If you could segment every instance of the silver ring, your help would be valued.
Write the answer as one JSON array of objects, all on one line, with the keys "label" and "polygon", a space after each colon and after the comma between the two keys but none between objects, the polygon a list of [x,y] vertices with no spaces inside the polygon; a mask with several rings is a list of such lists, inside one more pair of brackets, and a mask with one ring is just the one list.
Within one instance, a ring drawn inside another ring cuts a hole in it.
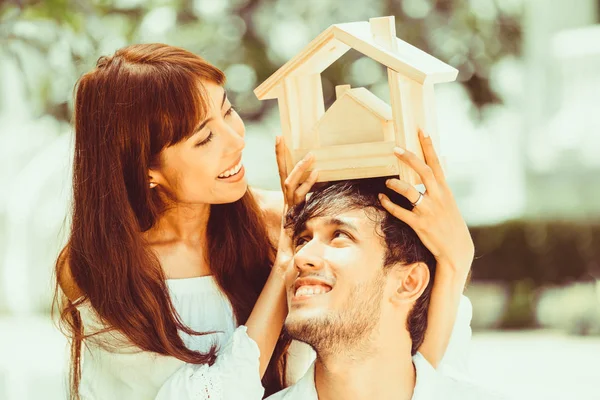
[{"label": "silver ring", "polygon": [[422,193],[420,191],[419,193],[419,198],[413,203],[411,203],[413,207],[417,207],[422,201],[424,197]]}]

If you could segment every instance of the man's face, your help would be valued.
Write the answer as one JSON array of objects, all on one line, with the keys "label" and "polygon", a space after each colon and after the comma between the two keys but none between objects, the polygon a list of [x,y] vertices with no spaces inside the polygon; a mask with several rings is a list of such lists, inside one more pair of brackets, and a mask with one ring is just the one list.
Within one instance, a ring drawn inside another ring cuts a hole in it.
[{"label": "man's face", "polygon": [[289,271],[287,278],[287,296],[289,312],[286,322],[286,329],[294,338],[305,342],[322,351],[330,350],[336,344],[350,344],[370,333],[379,321],[386,277],[383,271],[383,262],[386,251],[383,239],[377,231],[379,224],[377,211],[358,209],[311,219],[307,223],[305,229],[296,236],[294,242],[295,249],[294,268]]}]

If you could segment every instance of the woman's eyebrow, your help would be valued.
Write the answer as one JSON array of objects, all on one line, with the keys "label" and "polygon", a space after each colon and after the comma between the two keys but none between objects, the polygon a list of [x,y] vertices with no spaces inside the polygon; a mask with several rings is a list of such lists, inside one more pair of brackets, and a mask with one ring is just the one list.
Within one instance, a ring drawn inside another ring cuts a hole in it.
[{"label": "woman's eyebrow", "polygon": [[[195,131],[197,132],[203,129],[206,125],[206,124],[212,120],[212,118],[209,118],[207,119],[201,123]],[[227,93],[225,89],[224,90],[222,101],[220,108],[222,108],[227,98]]]},{"label": "woman's eyebrow", "polygon": [[223,90],[224,90],[223,97],[221,105],[221,109],[225,103],[225,102],[227,98],[227,92],[224,87]]}]

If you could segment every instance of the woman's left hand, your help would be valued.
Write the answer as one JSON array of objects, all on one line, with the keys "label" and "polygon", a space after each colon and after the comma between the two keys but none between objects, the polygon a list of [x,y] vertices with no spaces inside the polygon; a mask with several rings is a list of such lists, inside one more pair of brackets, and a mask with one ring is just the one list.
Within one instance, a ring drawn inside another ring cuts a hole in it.
[{"label": "woman's left hand", "polygon": [[394,151],[396,157],[414,170],[420,177],[426,189],[425,193],[421,194],[415,187],[399,179],[389,179],[386,186],[405,197],[415,206],[410,211],[395,204],[386,196],[381,193],[380,198],[383,207],[393,215],[406,223],[416,232],[423,243],[432,253],[435,257],[439,267],[443,268],[448,272],[452,272],[465,279],[469,273],[474,254],[474,245],[466,224],[460,212],[453,195],[446,181],[444,173],[430,137],[424,136],[423,132],[419,130],[419,137],[426,163],[421,160],[413,153],[397,147]]}]

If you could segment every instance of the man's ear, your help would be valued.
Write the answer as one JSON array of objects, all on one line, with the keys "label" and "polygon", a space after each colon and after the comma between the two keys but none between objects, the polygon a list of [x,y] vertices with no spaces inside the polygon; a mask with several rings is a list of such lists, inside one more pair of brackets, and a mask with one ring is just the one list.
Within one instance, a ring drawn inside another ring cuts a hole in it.
[{"label": "man's ear", "polygon": [[422,295],[430,281],[430,274],[429,269],[425,263],[421,262],[408,265],[399,265],[395,267],[393,273],[396,279],[394,279],[395,290],[392,296],[391,301],[398,304],[402,304],[413,303]]}]

